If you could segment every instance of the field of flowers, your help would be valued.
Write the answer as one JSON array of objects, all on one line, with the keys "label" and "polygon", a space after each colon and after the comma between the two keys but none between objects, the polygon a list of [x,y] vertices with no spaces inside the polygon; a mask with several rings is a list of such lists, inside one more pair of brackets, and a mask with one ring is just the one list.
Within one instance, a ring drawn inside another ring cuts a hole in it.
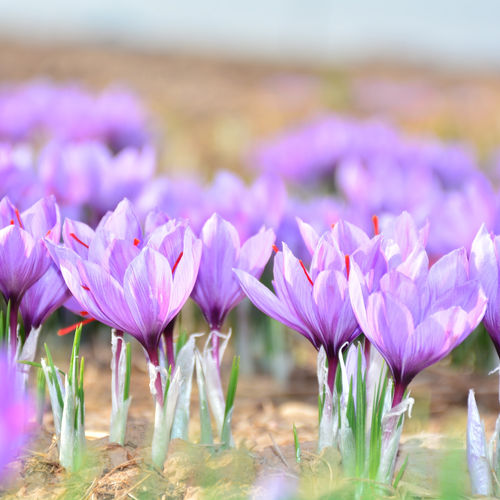
[{"label": "field of flowers", "polygon": [[500,351],[500,114],[499,81],[493,77],[453,77],[376,68],[346,71],[242,65],[199,59],[71,49],[56,51],[4,46],[0,58],[0,168],[0,485],[4,498],[451,498],[500,494],[500,425],[496,368]]}]

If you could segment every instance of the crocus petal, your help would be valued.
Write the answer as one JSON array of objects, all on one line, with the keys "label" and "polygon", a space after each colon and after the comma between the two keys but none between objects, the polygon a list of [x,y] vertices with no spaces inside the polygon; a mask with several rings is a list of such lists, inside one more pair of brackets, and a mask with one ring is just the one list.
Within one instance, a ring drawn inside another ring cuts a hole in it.
[{"label": "crocus petal", "polygon": [[107,217],[103,218],[97,228],[95,233],[104,231],[112,237],[120,239],[128,240],[132,242],[136,239],[142,240],[142,232],[140,224],[132,204],[126,197],[117,206],[114,211],[110,213]]},{"label": "crocus petal", "polygon": [[173,287],[171,297],[171,309],[170,314],[175,317],[188,299],[194,287],[199,269],[202,251],[202,242],[196,238],[190,229],[186,228],[184,236],[183,252],[181,257],[174,272],[173,281]]},{"label": "crocus petal", "polygon": [[44,238],[46,237],[55,243],[59,243],[61,232],[61,223],[59,209],[54,196],[49,196],[40,200],[23,212],[20,216],[24,228],[35,238]]},{"label": "crocus petal", "polygon": [[264,313],[307,337],[309,340],[313,341],[307,329],[300,319],[296,316],[294,311],[289,309],[265,286],[254,277],[245,271],[234,269],[236,275],[244,292],[256,307]]},{"label": "crocus petal", "polygon": [[0,230],[0,290],[7,299],[19,300],[27,289],[31,286],[45,273],[49,266],[51,261],[47,251],[42,241],[35,241],[31,235],[26,231],[13,224]]},{"label": "crocus petal", "polygon": [[95,231],[86,224],[82,222],[66,218],[63,225],[62,234],[64,244],[70,248],[83,258],[86,258],[88,254],[88,248],[95,235]]},{"label": "crocus petal", "polygon": [[167,259],[162,255],[152,249],[146,247],[140,253],[130,264],[125,273],[124,280],[124,293],[126,302],[137,326],[137,330],[143,333],[143,344],[148,352],[158,347],[159,337],[171,318],[169,314],[172,283],[172,276],[170,266]]},{"label": "crocus petal", "polygon": [[483,223],[472,243],[470,258],[470,278],[479,280],[487,297],[490,299],[490,303],[496,303],[496,298],[498,293],[499,279],[499,267],[495,250],[494,240]]},{"label": "crocus petal", "polygon": [[308,251],[313,255],[316,247],[319,240],[319,236],[315,229],[309,224],[304,221],[297,216],[296,219],[300,233]]},{"label": "crocus petal", "polygon": [[428,276],[428,282],[432,300],[439,297],[447,291],[456,287],[468,280],[468,262],[465,248],[460,248],[449,253],[440,258],[430,269]]}]

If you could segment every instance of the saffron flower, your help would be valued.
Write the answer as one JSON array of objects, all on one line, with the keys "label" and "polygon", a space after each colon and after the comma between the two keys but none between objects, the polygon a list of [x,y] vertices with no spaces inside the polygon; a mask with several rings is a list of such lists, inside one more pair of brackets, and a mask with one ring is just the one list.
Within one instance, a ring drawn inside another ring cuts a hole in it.
[{"label": "saffron flower", "polygon": [[484,325],[489,334],[498,355],[500,355],[500,264],[499,260],[500,250],[500,236],[489,233],[483,223],[472,243],[470,258],[470,264],[471,276],[479,280],[488,299],[488,304],[484,318]]},{"label": "saffron flower", "polygon": [[[407,261],[390,270],[380,278],[378,291],[368,292],[362,271],[354,262],[352,267],[349,282],[350,295],[354,313],[363,332],[384,358],[390,367],[395,383],[393,407],[400,403],[409,384],[420,371],[442,359],[471,333],[481,320],[486,309],[487,299],[478,280],[471,279],[466,250],[462,247],[444,256],[429,269],[424,265],[419,266],[416,271],[407,266]],[[426,257],[425,250],[419,254]]]},{"label": "saffron flower", "polygon": [[18,311],[22,300],[27,290],[39,280],[47,271],[51,264],[51,259],[44,242],[44,238],[53,242],[58,242],[60,237],[60,219],[59,210],[54,197],[50,197],[42,199],[22,213],[5,197],[0,202],[0,290],[6,301],[10,301],[11,307],[10,327],[11,335],[11,349],[15,355],[17,342],[16,336]]},{"label": "saffron flower", "polygon": [[[142,233],[140,226],[128,202],[124,201],[111,213],[104,217],[95,232],[94,238],[87,243],[80,236],[70,237],[80,254],[69,248],[53,245],[52,251],[66,284],[83,311],[91,317],[119,331],[128,333],[137,339],[144,348],[150,361],[155,367],[159,367],[158,348],[161,334],[170,322],[178,313],[190,295],[195,282],[201,255],[201,244],[189,230],[185,231],[182,243],[182,258],[172,265],[166,256],[141,241]],[[158,378],[157,398],[162,403],[163,395]],[[79,226],[86,232],[85,226]]]},{"label": "saffron flower", "polygon": [[[193,300],[198,304],[211,330],[219,332],[227,315],[245,296],[236,277],[233,273],[233,268],[240,269],[255,277],[260,277],[270,257],[275,239],[275,235],[272,229],[262,229],[256,234],[241,244],[237,231],[233,225],[217,214],[213,214],[203,226],[200,237],[203,247],[199,272],[192,295]],[[215,347],[216,355],[218,360],[217,347]],[[218,339],[217,335],[213,338]]]},{"label": "saffron flower", "polygon": [[254,305],[263,312],[306,337],[318,351],[323,345],[328,361],[328,384],[332,391],[338,360],[339,350],[344,343],[353,341],[360,332],[350,304],[347,279],[351,260],[329,241],[330,235],[326,234],[320,240],[313,255],[311,267],[308,271],[300,259],[296,258],[284,243],[282,251],[278,251],[274,259],[273,278],[274,294],[253,276],[241,269],[234,269],[242,288]]}]

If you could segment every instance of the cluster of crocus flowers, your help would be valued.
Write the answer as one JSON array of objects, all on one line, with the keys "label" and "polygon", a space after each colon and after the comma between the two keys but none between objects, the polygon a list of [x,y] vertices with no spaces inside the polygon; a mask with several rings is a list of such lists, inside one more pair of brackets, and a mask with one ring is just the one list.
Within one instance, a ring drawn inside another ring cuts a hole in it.
[{"label": "cluster of crocus flowers", "polygon": [[[483,318],[487,304],[487,298],[471,264],[464,248],[455,250],[444,256],[430,267],[425,245],[428,227],[418,230],[408,213],[404,213],[371,239],[358,228],[341,221],[328,232],[319,237],[311,227],[299,221],[306,244],[312,253],[312,262],[308,269],[283,243],[283,250],[277,252],[274,262],[274,294],[256,279],[239,270],[235,270],[243,289],[253,303],[264,312],[308,338],[316,349],[325,353],[328,361],[328,387],[330,393],[334,393],[335,375],[342,348],[363,332],[366,343],[373,345],[385,360],[394,380],[392,404],[395,413],[384,431],[389,441],[397,423],[397,413],[409,384],[420,371],[442,359],[474,330]],[[390,448],[393,456],[388,462],[393,464],[397,443],[382,443],[382,450]],[[493,277],[498,275],[497,264],[490,257]],[[378,220],[374,218],[375,233],[378,233]],[[370,382],[363,378],[364,388]],[[350,384],[346,376],[342,382]]]}]

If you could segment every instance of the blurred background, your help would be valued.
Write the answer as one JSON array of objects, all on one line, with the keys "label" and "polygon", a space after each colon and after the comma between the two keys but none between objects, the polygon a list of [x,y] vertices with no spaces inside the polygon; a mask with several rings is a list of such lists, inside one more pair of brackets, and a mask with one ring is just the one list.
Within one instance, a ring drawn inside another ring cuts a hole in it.
[{"label": "blurred background", "polygon": [[[296,214],[323,231],[342,216],[371,231],[371,215],[394,215],[409,209],[420,224],[431,221],[429,249],[434,258],[461,245],[468,246],[481,223],[498,230],[498,188],[500,177],[500,3],[494,0],[440,0],[416,2],[355,0],[348,2],[322,0],[184,1],[139,0],[66,2],[61,0],[0,2],[0,181],[0,191],[25,207],[43,194],[56,194],[65,214],[95,223],[125,195],[133,200],[141,214],[157,206],[173,216],[190,217],[197,228],[215,210],[236,224],[243,240],[263,223],[276,228],[279,241],[285,241],[307,259],[295,222]],[[235,327],[236,350],[243,355],[242,371],[261,377],[259,402],[255,398],[255,379],[242,379],[240,412],[254,415],[239,422],[241,434],[248,428],[269,428],[269,416],[278,411],[285,423],[273,423],[278,440],[290,441],[290,425],[309,411],[311,425],[301,435],[315,438],[315,351],[303,338],[262,317],[245,301],[227,323]],[[453,421],[458,428],[464,429],[466,389],[477,380],[449,369],[453,360],[473,373],[474,366],[486,370],[497,362],[484,332],[476,334],[452,359],[416,379],[415,388],[420,416],[438,429]],[[101,381],[99,371],[107,367],[109,353],[97,344],[92,348],[89,383]],[[108,394],[106,386],[101,393],[89,391],[89,425],[100,429],[101,396]],[[190,304],[181,324],[189,332],[204,327],[195,306]],[[477,382],[496,410],[496,381],[482,377]],[[73,319],[59,315],[44,332],[55,343],[54,330]],[[128,163],[120,153],[139,154]],[[448,383],[433,384],[438,376]],[[104,332],[99,343],[110,341]]]}]

